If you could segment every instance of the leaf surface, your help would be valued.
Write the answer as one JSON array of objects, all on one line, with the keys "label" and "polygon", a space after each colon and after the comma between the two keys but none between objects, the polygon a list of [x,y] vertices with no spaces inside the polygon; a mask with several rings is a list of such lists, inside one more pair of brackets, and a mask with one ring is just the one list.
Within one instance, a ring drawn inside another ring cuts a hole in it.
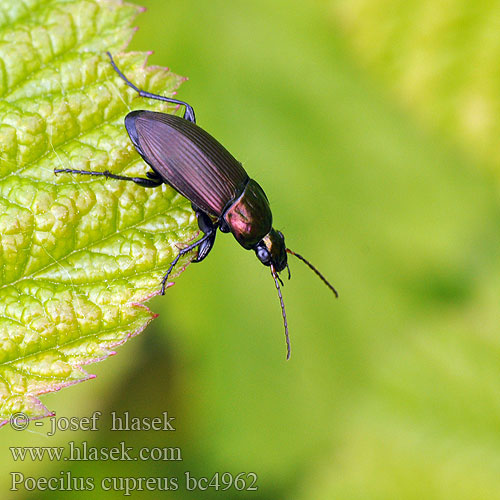
[{"label": "leaf surface", "polygon": [[[165,95],[172,95],[183,79],[163,68],[146,67],[146,53],[120,53],[133,35],[132,21],[141,8],[114,0],[23,0],[1,0],[0,5],[0,185],[0,426],[14,413],[21,412],[31,419],[51,414],[36,396],[92,377],[81,366],[107,357],[115,347],[143,329],[155,315],[141,303],[158,292],[161,279],[181,244],[197,235],[195,220],[189,202],[165,185],[149,190],[130,182],[67,174],[54,175],[54,168],[68,168],[143,176],[148,169],[131,144],[123,124],[124,117],[131,109],[152,109],[175,112],[171,106],[138,97],[114,72],[105,53],[109,50],[124,73],[140,88]],[[188,257],[180,261],[179,270],[187,264]]]}]

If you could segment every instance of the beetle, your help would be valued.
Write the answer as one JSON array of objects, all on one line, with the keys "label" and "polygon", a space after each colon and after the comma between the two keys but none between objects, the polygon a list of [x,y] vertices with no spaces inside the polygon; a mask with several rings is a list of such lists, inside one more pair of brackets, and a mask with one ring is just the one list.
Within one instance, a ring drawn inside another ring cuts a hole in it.
[{"label": "beetle", "polygon": [[267,197],[258,183],[249,177],[241,164],[213,137],[197,125],[193,108],[184,101],[143,91],[130,82],[117,66],[111,54],[107,52],[113,69],[126,84],[137,92],[139,96],[184,106],[183,116],[143,110],[132,111],[126,115],[124,122],[132,144],[152,170],[147,172],[145,177],[130,177],[114,174],[108,171],[99,172],[70,169],[54,169],[54,174],[65,173],[100,176],[112,179],[130,181],[147,188],[154,188],[164,183],[169,185],[189,200],[196,215],[199,228],[203,234],[201,238],[181,249],[170,265],[161,283],[161,294],[164,295],[168,277],[182,255],[197,248],[197,254],[192,262],[200,262],[207,257],[214,245],[217,229],[224,233],[231,232],[239,244],[247,250],[254,250],[257,257],[262,264],[270,267],[280,302],[283,318],[288,360],[291,352],[286,313],[280,285],[284,285],[278,273],[287,268],[289,280],[291,276],[286,254],[293,255],[306,264],[331,290],[338,297],[337,291],[323,275],[305,258],[286,247],[283,234],[272,227],[272,215]]}]

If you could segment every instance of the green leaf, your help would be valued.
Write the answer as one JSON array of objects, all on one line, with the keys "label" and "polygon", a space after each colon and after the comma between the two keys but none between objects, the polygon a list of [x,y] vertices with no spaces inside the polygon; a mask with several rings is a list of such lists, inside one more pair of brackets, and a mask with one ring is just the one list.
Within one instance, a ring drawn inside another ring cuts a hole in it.
[{"label": "green leaf", "polygon": [[[194,238],[197,233],[194,215],[187,200],[165,185],[148,190],[129,182],[66,174],[53,175],[54,168],[69,168],[99,171],[107,170],[124,175],[144,175],[148,169],[133,147],[123,125],[124,116],[131,109],[155,109],[172,112],[165,104],[138,97],[114,72],[104,51],[111,51],[123,72],[140,88],[170,96],[183,79],[165,69],[145,66],[146,55],[138,53],[119,54],[134,32],[131,23],[141,8],[116,0],[0,0],[0,240],[0,426],[15,412],[22,412],[32,419],[50,415],[36,396],[92,377],[81,366],[107,357],[113,348],[144,329],[155,315],[141,303],[158,292],[161,280],[179,245]],[[186,257],[180,262],[179,270],[189,262]]]}]

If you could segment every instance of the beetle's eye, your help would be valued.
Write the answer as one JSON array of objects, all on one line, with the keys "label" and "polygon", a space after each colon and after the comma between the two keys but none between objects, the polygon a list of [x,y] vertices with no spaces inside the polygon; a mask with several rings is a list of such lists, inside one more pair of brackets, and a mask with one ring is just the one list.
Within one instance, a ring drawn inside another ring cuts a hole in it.
[{"label": "beetle's eye", "polygon": [[268,251],[265,247],[259,247],[256,252],[258,258],[263,264],[267,264],[270,260],[270,255]]}]

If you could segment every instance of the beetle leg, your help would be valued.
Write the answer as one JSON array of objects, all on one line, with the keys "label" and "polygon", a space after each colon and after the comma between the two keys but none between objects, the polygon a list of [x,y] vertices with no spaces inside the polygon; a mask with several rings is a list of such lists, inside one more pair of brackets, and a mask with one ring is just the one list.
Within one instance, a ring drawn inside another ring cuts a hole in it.
[{"label": "beetle leg", "polygon": [[170,186],[171,186],[166,180],[162,179],[160,175],[156,172],[153,170],[146,172],[146,177],[147,177],[152,180],[157,181],[159,182],[158,186],[159,185],[162,183],[167,185]]},{"label": "beetle leg", "polygon": [[219,230],[224,233],[228,233],[230,230],[229,226],[223,218],[221,218],[219,224]]},{"label": "beetle leg", "polygon": [[112,57],[109,51],[107,54],[109,56],[112,66],[117,73],[120,77],[127,85],[133,89],[142,97],[149,98],[172,103],[182,105],[185,107],[183,118],[196,124],[195,114],[193,109],[190,105],[183,101],[155,94],[150,93],[140,89],[130,82],[117,66]]},{"label": "beetle leg", "polygon": [[212,221],[208,215],[202,211],[195,208],[196,213],[198,221],[198,225],[200,229],[204,234],[209,236],[207,240],[202,243],[199,247],[197,256],[192,262],[200,262],[207,257],[211,250],[214,244],[217,232],[216,231],[217,227]]},{"label": "beetle leg", "polygon": [[[172,262],[166,274],[162,280],[161,294],[164,295],[167,282],[169,276],[173,268],[174,268],[181,256],[198,247],[200,252],[201,248],[209,247],[202,258],[206,257],[213,245],[213,242],[215,238],[214,234],[216,233],[216,225],[212,223],[212,229],[205,233],[203,237],[197,241],[179,251],[176,257]],[[199,262],[198,257],[193,262]],[[208,241],[212,241],[212,243],[207,245]],[[207,218],[206,214],[202,214]]]},{"label": "beetle leg", "polygon": [[147,175],[150,173],[145,174],[150,178],[134,177],[130,177],[113,174],[111,172],[107,171],[102,172],[86,171],[70,169],[54,169],[54,174],[63,173],[71,173],[83,175],[103,176],[107,178],[131,181],[143,187],[156,187],[162,184],[163,180],[159,177]]},{"label": "beetle leg", "polygon": [[156,172],[151,170],[146,172],[146,177],[148,177],[150,179],[156,180],[160,180],[161,178]]}]

